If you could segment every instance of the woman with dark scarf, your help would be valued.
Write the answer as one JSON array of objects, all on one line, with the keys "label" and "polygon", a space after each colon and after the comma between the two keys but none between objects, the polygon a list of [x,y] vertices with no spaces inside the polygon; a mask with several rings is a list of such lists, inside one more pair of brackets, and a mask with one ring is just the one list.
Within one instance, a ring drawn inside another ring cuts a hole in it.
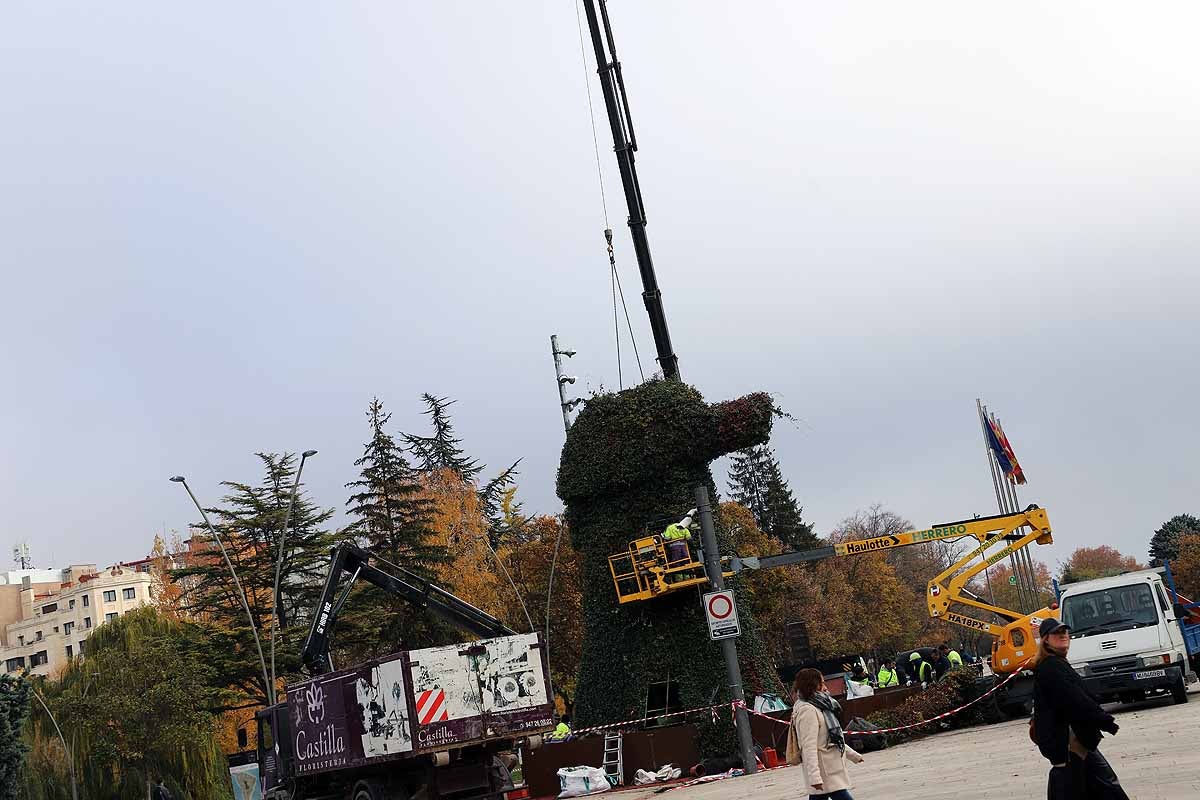
[{"label": "woman with dark scarf", "polygon": [[1066,658],[1071,643],[1069,626],[1050,617],[1040,624],[1040,642],[1034,670],[1034,710],[1030,734],[1042,754],[1051,764],[1048,786],[1048,800],[1129,800],[1111,766],[1098,750],[1103,731],[1115,736],[1119,728],[1113,716],[1107,713],[1087,691],[1083,682]]},{"label": "woman with dark scarf", "polygon": [[840,706],[830,695],[819,671],[809,668],[798,672],[793,685],[793,708],[788,740],[787,760],[790,765],[802,764],[810,800],[853,800],[849,791],[852,787],[846,768],[846,759],[860,764],[865,759],[846,744],[839,718]]}]

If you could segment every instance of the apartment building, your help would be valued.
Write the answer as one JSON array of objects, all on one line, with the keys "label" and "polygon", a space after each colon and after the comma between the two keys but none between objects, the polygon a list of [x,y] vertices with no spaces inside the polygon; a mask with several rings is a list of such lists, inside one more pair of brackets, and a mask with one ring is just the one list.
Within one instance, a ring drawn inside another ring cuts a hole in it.
[{"label": "apartment building", "polygon": [[[3,644],[0,648],[0,668],[7,672],[18,672],[27,669],[37,674],[48,675],[56,673],[75,656],[82,655],[87,638],[99,626],[152,600],[151,587],[154,580],[150,572],[118,564],[98,572],[94,565],[74,565],[57,573],[58,581],[43,581],[48,575],[22,575],[18,600],[19,618],[7,622],[3,629]],[[8,586],[0,586],[0,595],[5,595]],[[10,606],[0,603],[0,609]]]}]

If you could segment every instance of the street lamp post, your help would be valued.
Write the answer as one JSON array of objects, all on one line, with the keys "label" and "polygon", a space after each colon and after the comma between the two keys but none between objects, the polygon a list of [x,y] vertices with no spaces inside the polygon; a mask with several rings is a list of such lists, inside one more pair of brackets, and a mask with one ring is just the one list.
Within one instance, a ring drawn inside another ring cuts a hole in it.
[{"label": "street lamp post", "polygon": [[276,669],[275,648],[276,636],[279,629],[280,589],[281,572],[285,553],[285,542],[297,494],[302,472],[305,462],[308,458],[317,454],[318,450],[306,450],[302,454],[295,476],[279,542],[276,568],[274,577],[270,648],[270,677],[269,694],[271,705],[276,703]]},{"label": "street lamp post", "polygon": [[[99,677],[101,673],[95,672],[88,674],[89,680],[84,685],[81,699],[85,700],[89,689],[94,682],[94,678]],[[75,752],[76,736],[77,730],[73,728],[72,735],[70,752],[73,771],[73,753]]]},{"label": "street lamp post", "polygon": [[51,721],[60,740],[66,752],[71,780],[72,796],[73,800],[78,800],[78,795],[74,762],[73,750],[68,744],[54,716],[45,701],[37,691],[31,689],[33,695],[40,703]]},{"label": "street lamp post", "polygon": [[200,513],[211,536],[217,543],[233,579],[239,597],[248,619],[256,647],[263,678],[269,699],[273,697],[273,688],[270,682],[270,678],[257,629],[247,598],[224,544],[212,525],[207,515],[187,483],[184,476],[179,475],[170,477],[170,481],[182,484],[189,496]]}]

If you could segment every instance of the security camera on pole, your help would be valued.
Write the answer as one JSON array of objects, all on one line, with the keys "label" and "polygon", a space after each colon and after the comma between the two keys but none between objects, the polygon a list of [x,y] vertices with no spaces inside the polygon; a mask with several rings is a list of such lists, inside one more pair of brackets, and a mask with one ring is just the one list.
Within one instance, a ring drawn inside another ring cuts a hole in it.
[{"label": "security camera on pole", "polygon": [[565,399],[565,385],[576,383],[577,377],[564,374],[561,355],[571,359],[577,352],[569,349],[561,349],[556,335],[550,336],[558,389],[565,430],[569,430],[571,425],[570,412],[577,405],[583,402],[583,398]]}]

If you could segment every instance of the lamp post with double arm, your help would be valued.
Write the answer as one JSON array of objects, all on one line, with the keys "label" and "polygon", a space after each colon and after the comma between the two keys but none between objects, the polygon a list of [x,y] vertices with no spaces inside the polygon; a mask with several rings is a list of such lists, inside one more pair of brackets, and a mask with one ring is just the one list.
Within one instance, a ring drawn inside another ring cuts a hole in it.
[{"label": "lamp post with double arm", "polygon": [[188,485],[185,476],[177,475],[170,478],[171,481],[182,484],[194,504],[200,513],[205,524],[211,536],[217,543],[233,580],[238,597],[246,614],[257,651],[264,682],[264,688],[267,693],[267,698],[273,702],[274,693],[256,624],[245,593],[223,542],[210,521],[205,511]]}]

